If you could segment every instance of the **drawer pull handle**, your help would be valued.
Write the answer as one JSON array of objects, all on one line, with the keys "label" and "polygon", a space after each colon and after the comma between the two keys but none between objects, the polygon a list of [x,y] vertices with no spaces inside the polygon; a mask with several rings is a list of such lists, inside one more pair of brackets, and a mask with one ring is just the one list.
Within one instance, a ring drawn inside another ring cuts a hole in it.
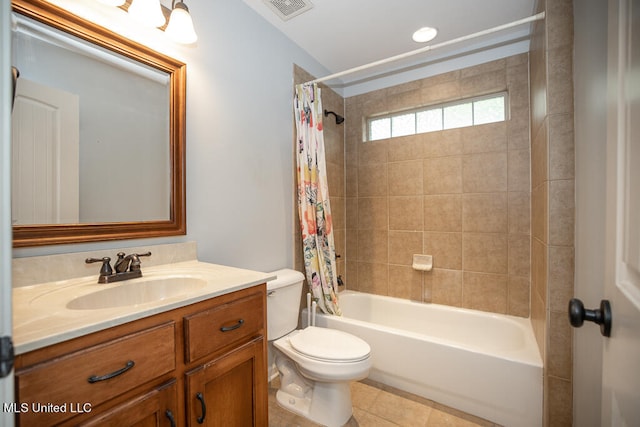
[{"label": "drawer pull handle", "polygon": [[239,319],[237,323],[235,325],[227,327],[221,327],[219,331],[226,332],[232,331],[239,328],[244,324],[244,320],[243,319]]},{"label": "drawer pull handle", "polygon": [[196,392],[196,398],[200,401],[202,410],[202,416],[197,418],[198,425],[199,424],[203,424],[206,416],[206,404],[202,393],[198,392],[197,394]]},{"label": "drawer pull handle", "polygon": [[171,410],[166,410],[165,413],[166,419],[167,417],[170,422],[171,427],[176,427],[175,419]]},{"label": "drawer pull handle", "polygon": [[87,381],[90,383],[94,383],[107,380],[118,376],[122,374],[130,369],[135,365],[134,361],[129,360],[123,368],[111,373],[102,376],[98,376],[92,375],[94,376],[89,377]]}]

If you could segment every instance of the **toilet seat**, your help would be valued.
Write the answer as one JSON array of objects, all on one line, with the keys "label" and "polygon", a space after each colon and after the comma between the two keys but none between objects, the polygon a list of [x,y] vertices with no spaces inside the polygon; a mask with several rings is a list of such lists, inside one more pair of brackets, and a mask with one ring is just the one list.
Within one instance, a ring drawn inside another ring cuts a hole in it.
[{"label": "toilet seat", "polygon": [[306,357],[316,360],[326,362],[341,363],[358,362],[367,359],[370,355],[370,346],[363,340],[355,336],[339,330],[310,326],[289,337],[289,342],[293,350]]}]

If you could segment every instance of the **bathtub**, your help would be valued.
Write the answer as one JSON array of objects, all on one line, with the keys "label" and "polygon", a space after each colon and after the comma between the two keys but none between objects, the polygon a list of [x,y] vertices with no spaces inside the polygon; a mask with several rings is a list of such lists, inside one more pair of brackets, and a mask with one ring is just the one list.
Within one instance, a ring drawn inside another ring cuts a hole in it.
[{"label": "bathtub", "polygon": [[[343,290],[340,294],[340,303],[343,313],[342,317],[317,314],[316,325],[346,331],[366,340],[371,347],[373,363],[369,378],[505,426],[542,426],[543,371],[541,357],[528,319],[433,304],[423,304],[401,299]],[[307,320],[306,308],[301,315],[303,326]]]}]

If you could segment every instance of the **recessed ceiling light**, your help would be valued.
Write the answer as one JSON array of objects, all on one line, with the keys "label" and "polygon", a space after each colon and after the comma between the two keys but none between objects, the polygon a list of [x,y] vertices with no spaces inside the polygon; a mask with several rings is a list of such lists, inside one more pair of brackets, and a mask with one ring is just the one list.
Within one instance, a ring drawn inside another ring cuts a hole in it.
[{"label": "recessed ceiling light", "polygon": [[436,36],[438,31],[434,28],[430,27],[422,27],[413,33],[412,37],[415,42],[422,43],[427,42],[433,40]]}]

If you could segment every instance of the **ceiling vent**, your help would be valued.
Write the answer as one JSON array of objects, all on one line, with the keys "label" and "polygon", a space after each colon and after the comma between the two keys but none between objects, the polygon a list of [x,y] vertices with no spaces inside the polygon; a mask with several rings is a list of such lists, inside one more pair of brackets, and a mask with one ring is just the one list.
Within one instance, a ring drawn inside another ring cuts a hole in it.
[{"label": "ceiling vent", "polygon": [[282,20],[286,21],[313,8],[313,4],[308,0],[263,0],[265,4],[271,8]]}]

